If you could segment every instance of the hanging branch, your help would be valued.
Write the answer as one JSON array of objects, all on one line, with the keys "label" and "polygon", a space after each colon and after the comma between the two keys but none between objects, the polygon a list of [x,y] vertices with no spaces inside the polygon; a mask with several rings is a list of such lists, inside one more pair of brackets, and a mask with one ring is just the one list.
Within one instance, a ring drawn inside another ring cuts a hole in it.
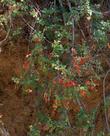
[{"label": "hanging branch", "polygon": [[105,120],[107,128],[107,130],[110,134],[110,128],[107,114],[107,110],[105,106],[106,106],[106,101],[105,88],[105,82],[107,77],[110,72],[110,69],[109,69],[106,74],[103,80],[103,100],[104,106]]},{"label": "hanging branch", "polygon": [[37,2],[33,0],[29,2],[31,3],[31,4],[35,10],[38,14],[40,17],[41,15],[40,8]]},{"label": "hanging branch", "polygon": [[22,17],[22,21],[23,19],[24,23],[26,23],[26,24],[30,29],[34,31],[36,29],[34,27],[30,25],[24,17]]},{"label": "hanging branch", "polygon": [[5,37],[1,42],[0,40],[0,46],[2,46],[4,42],[5,43],[6,42],[9,36],[11,30],[12,24],[11,12],[9,12],[9,28],[7,33]]},{"label": "hanging branch", "polygon": [[[62,0],[59,0],[59,3],[61,7],[62,13],[64,8],[63,5]],[[64,26],[65,24],[65,18],[64,13],[62,14],[63,18]]]},{"label": "hanging branch", "polygon": [[77,24],[82,35],[85,41],[86,41],[86,37],[82,29],[81,28],[80,24],[78,22]]},{"label": "hanging branch", "polygon": [[[75,21],[73,15],[72,16],[72,42],[71,49],[73,47],[74,49],[74,44],[75,34],[75,30],[74,32],[75,28]],[[67,3],[70,11],[72,14],[72,8],[71,4],[69,0],[67,0]]]}]

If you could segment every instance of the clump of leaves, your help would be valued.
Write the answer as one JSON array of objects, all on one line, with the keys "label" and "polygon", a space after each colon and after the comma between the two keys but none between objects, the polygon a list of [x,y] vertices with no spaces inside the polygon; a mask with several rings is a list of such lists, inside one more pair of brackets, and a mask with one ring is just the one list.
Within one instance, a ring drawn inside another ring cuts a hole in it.
[{"label": "clump of leaves", "polygon": [[[41,125],[41,130],[34,127],[30,127],[30,136],[39,136],[42,130],[46,131],[47,135],[56,135],[68,127],[71,127],[68,117],[71,115],[67,114],[65,116],[65,111],[69,110],[69,105],[68,108],[64,107],[60,100],[72,100],[81,102],[82,98],[86,100],[96,89],[96,84],[94,81],[94,77],[97,81],[100,77],[98,75],[102,70],[100,65],[101,64],[94,60],[87,42],[85,38],[84,40],[85,35],[82,29],[78,30],[78,25],[80,20],[83,16],[87,16],[90,20],[92,16],[91,2],[89,0],[79,1],[68,0],[67,2],[62,0],[57,5],[56,1],[48,3],[47,7],[40,9],[38,5],[32,2],[23,0],[19,1],[7,0],[3,0],[4,4],[9,4],[12,15],[13,18],[18,16],[25,21],[27,26],[30,30],[29,37],[29,44],[34,46],[29,48],[30,54],[26,54],[25,60],[23,64],[23,74],[21,79],[17,78],[12,79],[16,84],[20,83],[23,87],[23,90],[33,90],[38,92],[39,96],[35,99],[39,101],[38,108],[40,112],[40,116],[37,116],[38,120]],[[96,48],[100,49],[101,47],[106,45],[107,41],[106,31],[109,27],[109,22],[105,22],[98,18],[93,18],[93,22],[90,23],[93,29],[93,37],[96,43]],[[80,109],[80,111],[77,116],[77,128],[79,124],[79,126],[87,130],[92,127],[93,123],[91,120],[92,114],[86,113],[84,109]],[[82,44],[78,45],[72,40],[76,38],[75,32],[79,31],[83,37]],[[12,36],[18,36],[22,30],[21,28],[13,31]],[[63,119],[59,118],[56,120],[51,118],[52,116],[56,117],[60,108],[60,115]],[[25,17],[30,18],[28,23]],[[42,110],[43,105],[46,105],[44,109]],[[74,18],[74,24],[72,23]],[[58,104],[58,99],[59,101],[60,104]],[[61,110],[63,108],[65,110]]]}]

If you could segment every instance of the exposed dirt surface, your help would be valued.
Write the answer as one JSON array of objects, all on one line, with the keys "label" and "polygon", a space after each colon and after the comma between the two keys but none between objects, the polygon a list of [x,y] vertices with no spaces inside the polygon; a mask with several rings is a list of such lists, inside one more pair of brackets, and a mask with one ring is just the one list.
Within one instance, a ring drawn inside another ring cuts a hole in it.
[{"label": "exposed dirt surface", "polygon": [[[29,131],[29,126],[35,122],[36,120],[36,92],[33,92],[26,95],[22,95],[22,90],[12,81],[12,77],[17,76],[21,76],[23,63],[24,61],[25,56],[28,51],[28,49],[26,41],[22,39],[22,40],[19,39],[16,43],[12,43],[10,42],[2,48],[1,47],[0,60],[0,136],[27,136]],[[105,121],[104,113],[101,110],[101,104],[103,101],[103,84],[102,82],[106,73],[106,72],[109,68],[109,50],[107,50],[105,54],[103,51],[103,54],[99,56],[102,62],[102,63],[105,70],[104,77],[103,75],[102,80],[97,87],[97,91],[90,93],[92,94],[89,98],[83,99],[82,100],[84,108],[88,110],[86,111],[89,112],[94,108],[98,108],[97,115],[96,119],[94,120],[95,126],[95,132],[94,134],[102,130],[106,126]],[[71,123],[74,127],[75,117],[75,116],[78,111],[78,105],[73,105],[75,104],[70,103],[70,110],[69,115]],[[105,84],[106,89],[106,96],[109,96],[109,92],[110,84],[109,86],[110,80],[110,76],[109,74],[106,80],[106,86]],[[78,135],[80,130],[75,129],[77,130],[73,131]],[[67,129],[65,133],[69,134]],[[47,104],[43,107],[46,108]],[[69,135],[72,136],[72,134]]]},{"label": "exposed dirt surface", "polygon": [[[19,76],[22,72],[22,68],[24,59],[28,49],[27,44],[25,41],[21,40],[22,41],[19,40],[14,46],[14,43],[9,43],[8,47],[6,46],[3,48],[0,54],[0,128],[3,130],[0,130],[1,135],[0,136],[27,136],[29,131],[29,126],[35,122],[36,120],[36,105],[35,107],[36,96],[35,92],[26,95],[22,95],[22,90],[13,83],[12,78],[14,76]],[[83,105],[88,111],[89,112],[93,109],[99,106],[103,100],[102,82],[101,81],[98,87],[97,85],[97,91],[92,93],[91,97],[87,98],[85,100],[81,100],[83,101]],[[99,112],[97,113],[97,117],[94,123],[96,124],[95,131],[99,131],[103,128],[105,124],[103,123],[105,119],[104,118],[104,114],[101,113],[100,106],[99,108]],[[70,119],[72,123],[73,123],[75,119],[75,115],[77,111],[78,110],[74,111],[75,109],[74,105],[75,104],[71,105],[70,115]],[[107,92],[106,94],[108,97],[109,93],[109,78],[108,76],[106,83],[107,88],[106,90]],[[101,62],[105,64],[104,65],[107,70],[108,69],[108,65],[105,60]]]},{"label": "exposed dirt surface", "polygon": [[[18,74],[20,74],[22,67],[24,57],[27,50],[27,48],[26,43],[22,41],[23,42],[17,42],[18,45],[13,45],[8,45],[8,48],[3,49],[0,55],[0,126],[3,126],[0,128],[4,128],[0,131],[1,135],[0,136],[27,136],[27,132],[29,131],[29,125],[33,124],[35,120],[35,114],[36,110],[35,103],[35,95],[33,91],[31,94],[30,94],[18,96],[21,92],[21,90],[13,83],[12,78],[14,76],[21,76]],[[11,46],[12,46],[14,47],[12,48]],[[22,49],[21,47],[22,45]]]}]

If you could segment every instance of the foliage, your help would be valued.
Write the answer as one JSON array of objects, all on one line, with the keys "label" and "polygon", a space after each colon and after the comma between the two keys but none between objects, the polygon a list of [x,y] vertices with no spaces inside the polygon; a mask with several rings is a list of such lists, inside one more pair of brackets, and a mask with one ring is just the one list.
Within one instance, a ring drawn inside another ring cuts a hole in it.
[{"label": "foliage", "polygon": [[[92,37],[91,43],[94,40],[95,49],[99,49],[106,46],[108,41],[106,33],[109,28],[110,22],[102,20],[103,19],[97,16],[97,11],[94,16],[93,9],[97,10],[93,4],[88,0],[84,0],[78,1],[74,0],[62,1],[59,0],[58,5],[56,1],[49,2],[48,7],[43,7],[43,5],[40,9],[37,3],[23,0],[19,1],[12,0],[8,1],[6,0],[2,0],[2,3],[6,6],[10,7],[11,15],[12,19],[19,17],[24,20],[27,26],[30,30],[28,39],[29,38],[28,42],[34,45],[34,48],[31,48],[26,56],[23,66],[23,72],[22,77],[16,78],[16,77],[11,79],[16,83],[22,85],[23,91],[30,90],[39,92],[39,98],[38,107],[40,116],[36,115],[39,121],[37,128],[33,126],[30,130],[30,136],[39,136],[42,130],[48,135],[57,135],[61,132],[63,132],[65,128],[73,127],[70,122],[69,118],[70,116],[68,112],[70,111],[70,100],[74,101],[75,105],[79,101],[88,99],[91,95],[97,91],[97,85],[101,76],[98,74],[104,72],[99,61],[94,59],[94,53],[90,53],[93,51],[88,42],[85,38],[85,34],[82,27],[78,29],[80,20],[84,17],[90,21],[93,33],[89,35]],[[83,109],[77,104],[79,111],[77,115],[77,122],[76,126],[81,127],[85,130],[84,128],[92,130],[93,126],[94,126],[93,121],[95,117],[93,113],[89,113]],[[15,37],[21,33],[22,33],[22,25],[19,29],[14,29],[11,33],[11,37]],[[78,38],[75,33],[77,31],[79,34],[81,30],[83,36],[82,39],[83,39],[81,43],[77,43],[74,39]],[[3,15],[1,23],[3,26],[4,22],[7,26],[6,19]],[[43,109],[41,107],[46,104],[47,108]],[[26,21],[25,17],[29,18]],[[73,25],[73,18],[75,23]],[[66,99],[66,104],[64,103]],[[69,106],[64,106],[67,104]],[[91,18],[93,19],[91,22]],[[31,93],[31,91],[28,92]]]}]

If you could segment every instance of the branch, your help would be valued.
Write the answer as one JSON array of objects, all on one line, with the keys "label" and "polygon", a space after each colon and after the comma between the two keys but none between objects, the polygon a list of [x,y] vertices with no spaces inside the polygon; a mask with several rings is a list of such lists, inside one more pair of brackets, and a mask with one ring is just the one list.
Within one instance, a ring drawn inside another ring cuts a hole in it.
[{"label": "branch", "polygon": [[32,1],[29,2],[35,7],[33,8],[37,11],[35,12],[38,12],[39,16],[41,16],[40,8],[38,4],[37,5],[37,1],[32,0]]},{"label": "branch", "polygon": [[[72,47],[74,47],[74,43],[75,35],[75,30],[74,32],[75,28],[75,21],[73,15],[72,17]],[[67,3],[70,11],[72,14],[72,9],[71,4],[69,0],[67,0]]]},{"label": "branch", "polygon": [[35,30],[33,26],[32,26],[26,21],[24,17],[22,17],[22,19],[30,29],[34,31]]},{"label": "branch", "polygon": [[8,131],[5,127],[3,122],[2,121],[1,119],[0,121],[0,135],[5,136],[10,136],[9,132]]},{"label": "branch", "polygon": [[82,29],[81,28],[79,23],[77,23],[77,24],[82,35],[84,39],[85,41],[86,39],[86,37]]},{"label": "branch", "polygon": [[[62,0],[59,0],[59,3],[61,7],[62,11],[63,12],[63,5]],[[65,20],[64,13],[63,13],[62,13],[64,24],[65,26]]]},{"label": "branch", "polygon": [[108,120],[107,111],[106,106],[105,108],[106,104],[106,98],[105,89],[106,91],[105,86],[105,82],[107,77],[110,72],[110,68],[106,73],[106,74],[103,80],[103,97],[104,107],[105,119],[108,132],[110,133],[110,128]]},{"label": "branch", "polygon": [[7,33],[5,38],[1,41],[0,40],[0,45],[1,47],[3,43],[8,39],[11,29],[12,20],[11,17],[11,13],[9,13],[9,15],[10,25]]},{"label": "branch", "polygon": [[110,18],[110,10],[104,12],[102,12],[103,16],[103,18]]}]

